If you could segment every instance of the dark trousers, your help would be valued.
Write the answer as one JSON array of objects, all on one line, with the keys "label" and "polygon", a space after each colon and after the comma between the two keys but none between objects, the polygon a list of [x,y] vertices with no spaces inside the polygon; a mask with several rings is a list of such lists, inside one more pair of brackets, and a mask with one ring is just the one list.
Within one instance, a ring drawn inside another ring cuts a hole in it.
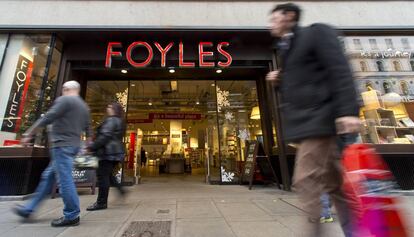
[{"label": "dark trousers", "polygon": [[97,170],[98,185],[99,189],[97,200],[97,203],[102,205],[107,204],[108,197],[109,193],[109,189],[111,185],[112,182],[121,194],[125,193],[124,192],[120,183],[118,183],[113,175],[113,171],[115,166],[119,163],[118,161],[100,160],[99,162],[99,166]]}]

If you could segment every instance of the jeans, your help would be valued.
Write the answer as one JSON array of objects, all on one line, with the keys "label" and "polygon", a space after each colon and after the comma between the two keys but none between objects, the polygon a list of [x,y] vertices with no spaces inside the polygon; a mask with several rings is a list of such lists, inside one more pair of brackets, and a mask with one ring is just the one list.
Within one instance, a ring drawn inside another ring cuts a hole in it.
[{"label": "jeans", "polygon": [[72,176],[73,164],[73,159],[80,147],[53,147],[50,151],[51,160],[47,168],[43,171],[40,182],[32,199],[27,202],[23,207],[23,211],[30,213],[34,212],[44,198],[50,194],[52,190],[53,185],[57,180],[60,194],[63,200],[64,206],[63,212],[65,219],[72,220],[78,217],[80,213],[80,208],[79,199],[74,181]]},{"label": "jeans", "polygon": [[331,216],[330,199],[329,195],[326,193],[325,193],[321,195],[320,199],[322,207],[321,217],[329,217]]}]

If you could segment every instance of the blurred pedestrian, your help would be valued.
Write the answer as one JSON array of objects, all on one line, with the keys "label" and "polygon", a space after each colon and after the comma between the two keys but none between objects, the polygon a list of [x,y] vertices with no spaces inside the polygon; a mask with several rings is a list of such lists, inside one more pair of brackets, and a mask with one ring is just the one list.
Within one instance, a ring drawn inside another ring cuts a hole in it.
[{"label": "blurred pedestrian", "polygon": [[145,167],[147,161],[146,152],[144,148],[142,146],[141,149],[140,153],[141,159],[141,167]]},{"label": "blurred pedestrian", "polygon": [[275,37],[279,68],[269,73],[266,78],[275,85],[280,93],[284,139],[299,144],[296,156],[296,162],[293,180],[293,187],[297,192],[311,221],[311,230],[307,236],[317,237],[321,236],[319,221],[321,210],[320,196],[324,193],[329,193],[336,208],[340,222],[346,237],[352,236],[351,216],[346,197],[341,188],[343,178],[337,139],[337,134],[347,134],[359,132],[360,123],[356,92],[350,68],[334,29],[324,24],[314,24],[308,27],[302,27],[298,25],[301,11],[299,7],[292,3],[278,5],[271,11],[270,26],[271,35]]},{"label": "blurred pedestrian", "polygon": [[331,211],[331,204],[329,195],[326,193],[324,193],[320,198],[322,209],[320,219],[320,223],[330,223],[334,221]]},{"label": "blurred pedestrian", "polygon": [[64,204],[63,217],[53,220],[51,225],[55,227],[70,226],[78,225],[80,220],[79,216],[80,212],[79,199],[74,181],[72,176],[73,162],[74,157],[79,151],[82,133],[86,131],[86,136],[89,137],[90,119],[90,115],[89,108],[79,95],[80,91],[80,84],[75,81],[69,81],[63,84],[62,95],[54,101],[54,103],[44,116],[37,120],[23,135],[21,143],[25,145],[29,145],[38,129],[47,125],[52,125],[49,127],[50,155],[50,162],[47,168],[43,171],[40,182],[33,197],[25,205],[15,207],[14,212],[18,215],[24,218],[30,217],[42,201],[51,191],[56,180],[59,186],[59,191]]},{"label": "blurred pedestrian", "polygon": [[107,106],[106,110],[107,116],[101,125],[97,129],[96,138],[89,148],[89,150],[97,155],[99,159],[99,165],[97,170],[98,186],[98,196],[96,202],[87,208],[88,211],[93,211],[107,208],[108,198],[111,181],[117,188],[121,195],[125,196],[125,191],[122,186],[116,179],[113,174],[113,171],[124,158],[125,152],[123,142],[123,137],[125,133],[125,125],[123,120],[124,116],[123,106],[118,103],[112,103]]}]

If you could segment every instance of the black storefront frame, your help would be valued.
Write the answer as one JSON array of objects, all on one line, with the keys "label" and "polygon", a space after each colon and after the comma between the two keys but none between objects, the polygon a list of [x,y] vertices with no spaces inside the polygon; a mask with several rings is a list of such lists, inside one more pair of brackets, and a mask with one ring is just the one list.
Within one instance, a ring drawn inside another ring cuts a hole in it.
[{"label": "black storefront frame", "polygon": [[[267,28],[247,27],[194,27],[179,27],[166,29],[162,27],[124,27],[120,26],[116,27],[107,27],[87,26],[83,27],[73,26],[40,26],[10,25],[0,25],[0,33],[8,33],[9,35],[16,33],[42,34],[47,33],[52,34],[56,33],[57,35],[62,32],[92,32],[103,31],[107,32],[116,31],[146,31],[150,32],[159,31],[169,32],[178,31],[202,31],[207,32],[226,31],[230,30],[244,32],[266,32]],[[402,27],[390,27],[384,26],[382,27],[341,27],[337,28],[342,32],[344,36],[395,36],[414,35],[414,26]],[[291,185],[290,178],[292,175],[289,170],[283,169],[282,180],[284,184],[284,189],[289,190]],[[62,67],[63,57],[62,57],[59,71],[57,88],[61,88],[63,82],[63,78],[68,78],[69,69],[62,72]],[[380,153],[390,156],[399,154],[399,152],[395,152],[388,146],[378,145],[380,146],[376,146]],[[406,147],[400,154],[407,157],[408,154],[414,154],[414,149]],[[282,153],[281,156],[286,156],[293,153],[288,149],[284,151],[276,151],[274,154]],[[266,90],[267,96],[272,96],[273,90]],[[280,134],[280,128],[276,125],[276,132]],[[70,62],[64,68],[70,68]],[[270,134],[273,134],[272,128],[267,128],[270,130]],[[272,119],[274,124],[277,124],[274,117]],[[279,113],[278,107],[275,112]],[[56,94],[60,94],[59,89]],[[64,50],[63,48],[62,54],[64,54]],[[271,136],[271,140],[273,140],[273,136]],[[272,68],[269,65],[269,70]]]}]

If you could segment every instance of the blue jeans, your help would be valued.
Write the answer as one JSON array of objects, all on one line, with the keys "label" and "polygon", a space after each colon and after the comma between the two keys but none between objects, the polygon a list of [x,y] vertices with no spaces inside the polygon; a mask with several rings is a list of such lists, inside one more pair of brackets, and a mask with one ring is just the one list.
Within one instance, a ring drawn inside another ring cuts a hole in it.
[{"label": "blue jeans", "polygon": [[330,199],[329,195],[326,193],[325,193],[321,195],[320,199],[322,208],[321,217],[327,217],[331,216]]},{"label": "blue jeans", "polygon": [[79,147],[57,147],[51,148],[50,153],[51,159],[47,168],[43,171],[40,182],[32,199],[23,207],[23,211],[30,213],[35,211],[43,199],[51,193],[53,185],[57,179],[59,186],[59,191],[64,203],[63,213],[66,220],[72,220],[78,217],[80,213],[80,208],[79,199],[72,175],[73,165],[73,159],[79,150]]}]

